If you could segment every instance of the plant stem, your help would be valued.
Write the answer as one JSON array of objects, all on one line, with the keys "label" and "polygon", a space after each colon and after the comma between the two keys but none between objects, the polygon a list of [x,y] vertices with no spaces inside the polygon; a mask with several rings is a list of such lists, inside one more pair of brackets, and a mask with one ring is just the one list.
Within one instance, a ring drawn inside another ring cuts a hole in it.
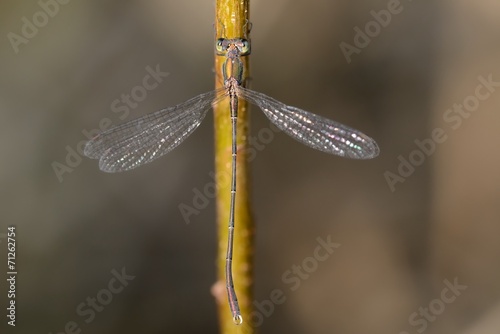
[{"label": "plant stem", "polygon": [[[248,105],[246,101],[239,99],[237,130],[237,186],[235,216],[235,226],[233,268],[234,283],[244,323],[238,327],[234,323],[228,305],[226,292],[224,287],[223,298],[217,298],[218,306],[220,327],[223,334],[236,333],[254,334],[250,319],[252,311],[253,240],[254,224],[250,213],[249,190],[249,173],[247,160],[248,116]],[[218,103],[214,108],[215,134],[215,157],[217,192],[218,253],[217,259],[218,273],[218,286],[225,287],[225,272],[230,202],[231,156],[231,144],[232,136],[229,104],[229,100]],[[216,38],[247,38],[249,25],[249,0],[216,0],[216,16],[215,20]],[[224,86],[222,70],[224,57],[216,56],[215,62],[216,80],[216,89]],[[242,58],[244,65],[244,81],[248,76],[248,55]]]}]

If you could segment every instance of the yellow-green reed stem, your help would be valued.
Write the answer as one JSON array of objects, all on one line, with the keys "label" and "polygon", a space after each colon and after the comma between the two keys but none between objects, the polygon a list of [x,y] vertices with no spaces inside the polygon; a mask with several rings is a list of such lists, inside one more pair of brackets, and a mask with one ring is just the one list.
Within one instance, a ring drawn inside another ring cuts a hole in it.
[{"label": "yellow-green reed stem", "polygon": [[[235,228],[233,262],[233,271],[234,283],[243,319],[243,324],[236,326],[233,321],[232,315],[229,309],[225,287],[225,272],[230,202],[231,156],[231,146],[232,136],[229,103],[229,99],[217,104],[214,108],[215,132],[215,163],[217,179],[217,206],[218,246],[217,264],[218,268],[218,285],[224,288],[224,298],[217,298],[221,334],[240,333],[250,334],[254,333],[250,319],[250,315],[252,311],[253,239],[254,226],[250,211],[250,186],[247,153],[248,124],[249,118],[247,101],[239,100],[237,131],[237,184],[235,218]],[[216,0],[216,16],[215,20],[216,38],[248,38],[249,22],[249,0]],[[224,86],[222,68],[225,57],[215,56],[216,88]],[[248,55],[242,58],[244,65],[244,78],[248,78]]]}]

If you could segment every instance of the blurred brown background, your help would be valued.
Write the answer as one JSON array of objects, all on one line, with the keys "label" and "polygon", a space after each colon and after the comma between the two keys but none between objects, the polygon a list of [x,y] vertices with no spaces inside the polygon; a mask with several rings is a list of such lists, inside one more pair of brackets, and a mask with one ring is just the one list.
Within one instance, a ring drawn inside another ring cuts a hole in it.
[{"label": "blurred brown background", "polygon": [[[301,145],[280,133],[252,161],[254,210],[256,219],[255,302],[262,304],[276,288],[284,293],[286,301],[261,314],[260,333],[498,333],[500,329],[500,153],[500,86],[479,87],[484,79],[500,83],[500,1],[401,1],[398,7],[396,1],[253,1],[251,5],[252,35],[252,88],[290,104],[356,127],[379,141],[381,157],[370,161],[355,161],[329,156]],[[188,140],[165,158],[131,172],[112,175],[100,172],[96,161],[73,157],[72,166],[58,178],[53,168],[54,161],[67,166],[67,146],[74,150],[85,137],[81,131],[95,129],[104,117],[118,125],[121,113],[113,113],[112,102],[141,84],[149,66],[170,73],[132,109],[127,119],[178,103],[213,88],[213,1],[72,1],[57,8],[58,12],[44,22],[40,3],[5,0],[0,3],[0,64],[1,230],[1,255],[5,258],[7,224],[17,225],[18,269],[18,320],[16,329],[0,324],[11,333],[60,333],[73,320],[84,333],[217,333],[216,309],[209,289],[215,280],[215,233],[213,200],[186,224],[178,208],[182,204],[192,205],[195,189],[203,191],[213,169],[212,114]],[[295,266],[309,265],[319,238],[328,239],[342,245],[324,261],[320,261],[294,291],[282,276]],[[364,31],[367,23],[373,37],[347,61],[340,47],[342,42],[355,46],[355,26]],[[34,14],[40,26],[25,42],[12,43],[14,34],[22,37],[23,16],[33,24]],[[121,270],[134,277],[120,292],[110,293],[109,282]],[[259,110],[253,109],[252,130],[255,135],[269,123]],[[385,28],[376,23],[373,12],[395,10]],[[411,158],[418,166],[394,180],[402,160]],[[92,312],[87,298],[99,298],[105,305]],[[441,143],[428,144],[437,128],[442,130]],[[426,142],[429,155],[421,152],[414,140]],[[465,103],[472,112],[452,110],[452,106]],[[3,282],[0,299],[5,313],[6,295]]]}]

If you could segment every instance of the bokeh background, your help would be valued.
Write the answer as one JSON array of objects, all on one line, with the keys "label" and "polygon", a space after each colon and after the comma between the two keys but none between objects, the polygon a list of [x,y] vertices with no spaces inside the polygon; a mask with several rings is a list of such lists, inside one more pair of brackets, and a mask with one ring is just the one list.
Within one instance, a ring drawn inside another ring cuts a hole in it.
[{"label": "bokeh background", "polygon": [[[251,87],[290,104],[353,126],[375,138],[381,147],[381,157],[370,161],[354,161],[330,156],[310,149],[279,133],[252,161],[253,211],[257,222],[255,260],[255,301],[261,303],[277,288],[287,297],[259,322],[260,333],[498,333],[500,326],[500,109],[499,86],[453,129],[443,117],[453,107],[475,94],[479,76],[500,82],[500,1],[400,1],[400,12],[348,61],[340,49],[342,41],[354,45],[355,30],[374,20],[371,11],[386,9],[394,1],[254,0],[251,5],[252,36]],[[128,119],[172,105],[213,88],[214,1],[73,1],[59,6],[59,11],[25,43],[13,48],[9,33],[22,34],[23,16],[33,23],[33,15],[42,10],[38,2],[3,0],[0,4],[0,146],[1,150],[0,235],[2,259],[5,255],[7,225],[17,225],[18,315],[16,329],[6,326],[3,314],[1,333],[60,333],[71,320],[85,333],[218,333],[216,307],[210,289],[215,280],[216,237],[214,200],[186,223],[178,206],[193,204],[194,192],[213,180],[213,118],[210,113],[197,131],[178,148],[160,160],[133,171],[114,175],[99,172],[96,160],[73,158],[73,167],[58,178],[52,166],[55,162],[67,165],[68,147],[75,150],[85,138],[81,131],[95,129],[105,117],[117,125],[121,120],[111,107],[113,101],[142,83],[150,65],[170,74],[131,111]],[[310,272],[294,292],[281,276],[313,255],[319,239],[329,238],[342,246]],[[136,277],[89,321],[89,314],[79,315],[76,309],[90,297],[103,296],[115,269]],[[418,156],[415,140],[426,140],[440,127],[447,136],[409,175],[389,186],[387,172],[397,175],[401,159]],[[252,130],[255,135],[269,124],[261,111],[252,109]],[[467,287],[457,290],[453,302],[445,281]],[[2,278],[0,300],[5,313],[7,291]]]}]

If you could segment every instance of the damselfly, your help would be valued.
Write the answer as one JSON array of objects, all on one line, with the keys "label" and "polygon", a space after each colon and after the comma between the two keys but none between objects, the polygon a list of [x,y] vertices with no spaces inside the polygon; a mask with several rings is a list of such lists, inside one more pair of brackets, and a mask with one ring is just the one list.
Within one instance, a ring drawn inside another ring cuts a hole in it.
[{"label": "damselfly", "polygon": [[286,105],[261,93],[243,87],[243,63],[240,57],[249,55],[251,51],[249,40],[241,38],[230,39],[220,38],[215,45],[216,55],[226,57],[223,68],[224,87],[216,90],[201,94],[181,104],[163,109],[130,121],[97,135],[86,144],[84,152],[86,156],[99,160],[99,168],[106,172],[116,172],[129,170],[153,161],[174,149],[198,127],[212,105],[228,97],[230,105],[230,115],[232,127],[232,167],[230,209],[226,269],[226,286],[230,307],[235,323],[240,324],[242,319],[233,283],[232,272],[232,264],[236,186],[236,165],[237,151],[236,138],[238,103],[238,97],[246,100],[259,107],[270,120],[281,130],[298,141],[317,150],[344,157],[359,159],[368,159],[376,157],[380,151],[374,140],[361,132],[336,122],[294,107]]}]

